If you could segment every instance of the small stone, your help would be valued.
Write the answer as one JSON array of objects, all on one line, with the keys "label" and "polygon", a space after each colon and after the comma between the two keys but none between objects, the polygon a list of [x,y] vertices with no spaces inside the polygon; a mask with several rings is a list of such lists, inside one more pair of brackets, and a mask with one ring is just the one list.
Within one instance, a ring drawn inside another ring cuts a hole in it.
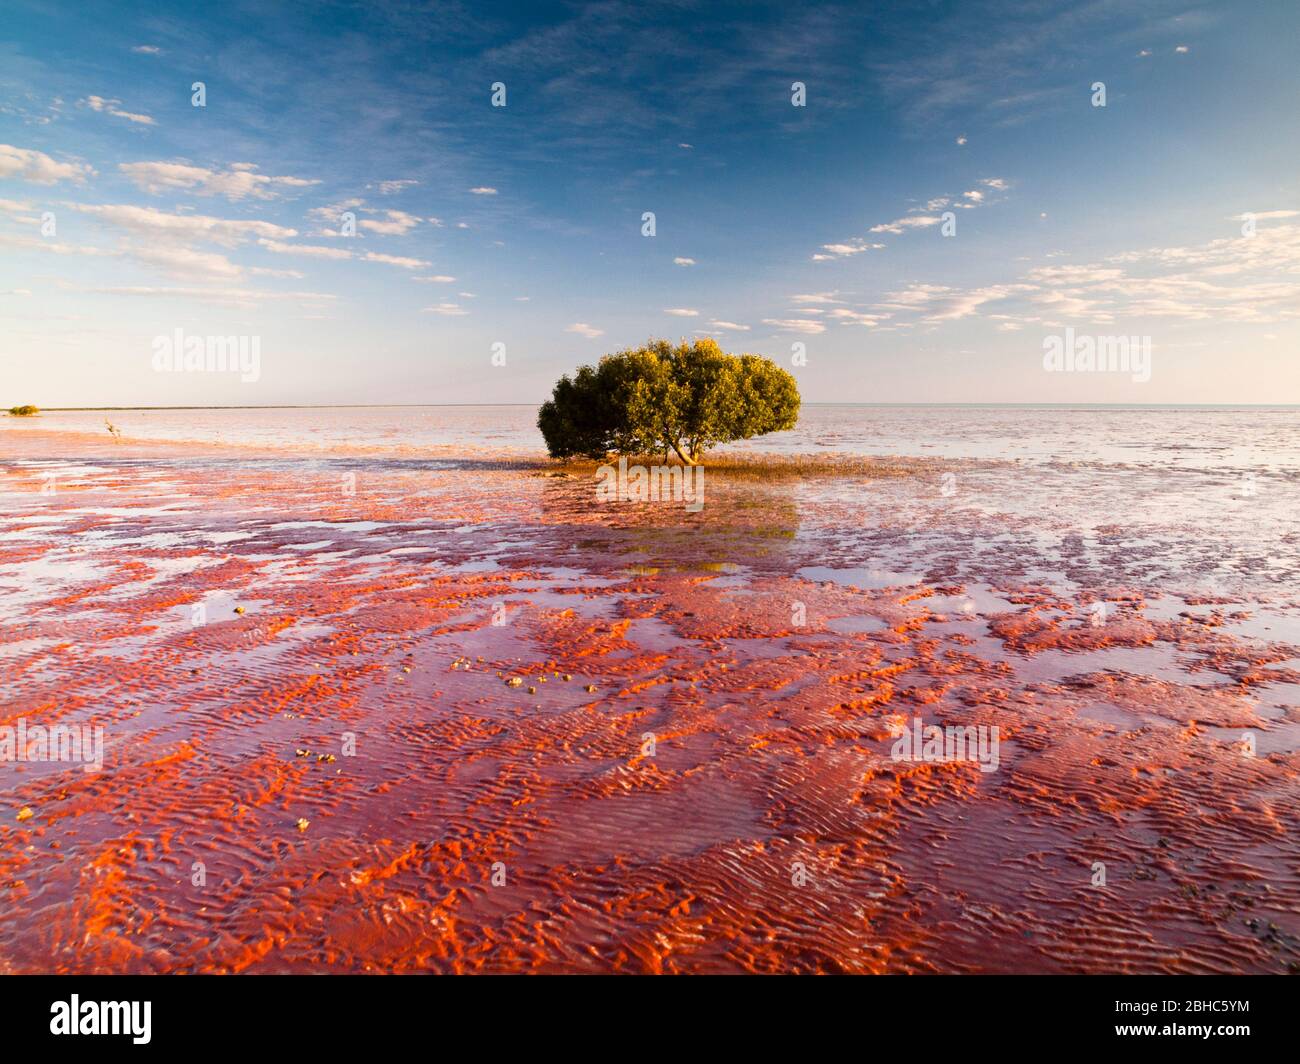
[{"label": "small stone", "polygon": [[29,807],[22,807],[17,814],[17,820],[20,822],[30,819],[34,816],[33,810]]},{"label": "small stone", "polygon": [[304,832],[308,829],[310,822],[304,818],[299,818],[296,823],[297,828],[300,832]]},{"label": "small stone", "polygon": [[520,677],[511,677],[505,681],[507,686],[516,687],[521,686],[523,682]]},{"label": "small stone", "polygon": [[587,684],[585,690],[589,693],[594,693],[597,689],[596,685],[592,684]]},{"label": "small stone", "polygon": [[245,611],[244,607],[240,606],[236,606],[233,611],[237,614],[243,614]]}]

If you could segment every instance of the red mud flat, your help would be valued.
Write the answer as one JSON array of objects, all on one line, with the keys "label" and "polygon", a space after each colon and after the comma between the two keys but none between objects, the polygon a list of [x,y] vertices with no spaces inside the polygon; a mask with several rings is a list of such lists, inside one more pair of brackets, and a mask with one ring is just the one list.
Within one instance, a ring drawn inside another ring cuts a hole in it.
[{"label": "red mud flat", "polygon": [[[710,481],[702,513],[667,504],[597,504],[591,480],[462,456],[258,453],[203,445],[109,444],[89,437],[9,431],[0,479],[0,653],[5,663],[0,725],[94,724],[106,728],[104,771],[60,763],[0,763],[0,970],[10,972],[1286,972],[1300,967],[1300,650],[1262,630],[1263,616],[1293,632],[1297,604],[1282,594],[1175,592],[1189,528],[1104,529],[1085,545],[1021,507],[954,507],[926,473],[874,483]],[[918,717],[927,724],[1000,728],[999,766],[894,760],[894,734]],[[997,497],[1023,496],[1015,471],[992,466],[962,474]]]}]

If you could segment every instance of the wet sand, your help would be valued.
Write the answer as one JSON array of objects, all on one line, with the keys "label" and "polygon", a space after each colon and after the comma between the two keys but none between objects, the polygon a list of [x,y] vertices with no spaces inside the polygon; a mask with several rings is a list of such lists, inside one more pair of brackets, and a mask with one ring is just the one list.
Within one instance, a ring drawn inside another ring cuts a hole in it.
[{"label": "wet sand", "polygon": [[[1278,547],[1261,565],[1232,523],[1253,524],[1249,513],[1166,518],[1141,513],[1164,480],[1062,467],[1050,482],[1008,462],[936,460],[905,476],[770,482],[712,477],[702,513],[671,504],[598,504],[590,477],[562,477],[462,449],[296,452],[8,429],[0,472],[0,652],[6,665],[0,724],[102,724],[107,738],[103,772],[57,763],[0,764],[0,972],[1285,972],[1300,967],[1300,605],[1294,530],[1269,529]],[[999,727],[1000,766],[894,760],[895,729],[919,717],[928,724]],[[1055,511],[1062,494],[1091,499],[1091,525]]]}]

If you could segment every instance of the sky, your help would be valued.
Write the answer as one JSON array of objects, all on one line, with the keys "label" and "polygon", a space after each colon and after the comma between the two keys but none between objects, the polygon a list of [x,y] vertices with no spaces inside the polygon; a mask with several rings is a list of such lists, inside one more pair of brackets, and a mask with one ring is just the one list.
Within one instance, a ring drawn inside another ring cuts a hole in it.
[{"label": "sky", "polygon": [[[806,402],[1300,403],[1300,4],[1288,2],[925,2],[892,4],[568,3],[57,3],[5,0],[0,32],[0,407],[353,403],[529,403],[543,400],[561,373],[652,337],[714,337],[726,351],[762,353],[794,372]],[[158,353],[180,329],[182,338],[241,336],[259,357],[256,373],[158,370]],[[1063,337],[1149,341],[1149,372],[1049,370],[1044,352]]]}]

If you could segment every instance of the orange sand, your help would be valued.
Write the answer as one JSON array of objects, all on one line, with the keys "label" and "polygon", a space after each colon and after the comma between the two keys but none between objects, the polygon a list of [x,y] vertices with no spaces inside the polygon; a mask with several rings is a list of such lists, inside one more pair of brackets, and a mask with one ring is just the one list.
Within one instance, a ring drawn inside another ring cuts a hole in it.
[{"label": "orange sand", "polygon": [[[417,456],[327,456],[314,462],[194,445],[167,447],[10,432],[1,483],[0,614],[6,671],[0,722],[104,724],[109,754],[102,774],[60,764],[0,765],[0,972],[540,971],[1067,972],[1282,972],[1300,965],[1300,816],[1296,648],[1226,631],[1235,603],[1148,616],[1160,588],[1110,584],[1083,595],[952,550],[925,558],[924,582],[866,589],[799,574],[805,566],[850,569],[921,532],[883,516],[869,545],[853,545],[862,514],[809,486],[711,481],[702,514],[667,505],[596,505],[590,479],[541,476],[480,461],[443,469]],[[1002,767],[892,761],[890,725],[921,716],[927,723],[998,725]],[[1088,603],[1104,593],[1111,610],[1102,626],[1089,624]],[[1258,755],[1245,757],[1236,740],[1248,728],[1260,736]],[[56,470],[55,495],[41,495],[42,469]],[[1094,861],[1106,864],[1107,886],[1092,886]]]}]

